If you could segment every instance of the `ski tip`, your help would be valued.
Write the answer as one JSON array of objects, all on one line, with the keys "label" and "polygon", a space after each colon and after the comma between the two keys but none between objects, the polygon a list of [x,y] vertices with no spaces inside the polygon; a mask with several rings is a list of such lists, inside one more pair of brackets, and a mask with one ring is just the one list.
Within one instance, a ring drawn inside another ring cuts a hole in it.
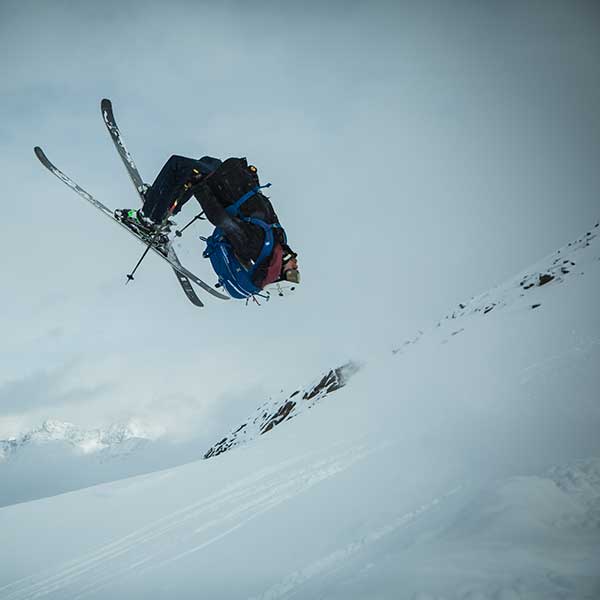
[{"label": "ski tip", "polygon": [[110,121],[114,121],[114,117],[113,112],[111,101],[104,97],[101,101],[101,113],[104,120],[107,124],[107,126]]},{"label": "ski tip", "polygon": [[34,148],[34,152],[37,158],[41,160],[45,159],[45,155],[43,151],[40,146],[35,146]]}]

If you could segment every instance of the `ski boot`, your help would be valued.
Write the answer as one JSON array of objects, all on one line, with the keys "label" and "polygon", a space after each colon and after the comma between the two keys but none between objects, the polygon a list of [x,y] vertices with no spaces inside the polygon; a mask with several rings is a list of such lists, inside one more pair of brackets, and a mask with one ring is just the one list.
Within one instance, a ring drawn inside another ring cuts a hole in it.
[{"label": "ski boot", "polygon": [[162,224],[157,224],[143,214],[141,209],[115,209],[114,214],[115,218],[132,230],[136,234],[147,242],[151,242],[161,250],[166,249],[164,253],[168,253],[168,246],[170,241],[168,235],[174,222],[167,220]]},{"label": "ski boot", "polygon": [[116,209],[114,212],[114,217],[121,222],[126,225],[140,235],[152,235],[156,230],[156,226],[153,221],[144,216],[141,210],[123,208],[125,209]]}]

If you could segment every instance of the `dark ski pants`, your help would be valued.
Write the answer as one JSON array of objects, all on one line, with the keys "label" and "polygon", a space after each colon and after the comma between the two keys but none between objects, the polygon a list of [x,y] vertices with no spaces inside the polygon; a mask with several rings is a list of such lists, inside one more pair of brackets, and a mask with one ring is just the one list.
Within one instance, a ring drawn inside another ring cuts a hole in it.
[{"label": "dark ski pants", "polygon": [[192,196],[191,185],[199,181],[201,177],[210,173],[216,169],[221,162],[219,159],[206,156],[200,159],[193,159],[173,154],[164,165],[152,185],[145,194],[145,202],[142,210],[144,215],[157,223],[161,223],[169,213],[176,214],[180,211],[182,207]]}]

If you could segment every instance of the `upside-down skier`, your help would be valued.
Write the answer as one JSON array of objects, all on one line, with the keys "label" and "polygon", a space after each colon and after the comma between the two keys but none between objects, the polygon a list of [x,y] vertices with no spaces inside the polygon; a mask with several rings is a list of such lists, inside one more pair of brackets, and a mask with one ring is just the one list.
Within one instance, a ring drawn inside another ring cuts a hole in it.
[{"label": "upside-down skier", "polygon": [[[299,283],[300,277],[296,253],[288,245],[285,233],[269,199],[263,194],[256,168],[248,165],[245,158],[229,158],[224,161],[207,156],[197,159],[174,155],[166,162],[153,183],[143,192],[144,202],[142,209],[117,209],[114,216],[134,229],[168,244],[168,234],[173,224],[169,217],[177,214],[192,195],[197,199],[206,217],[216,228],[208,240],[204,256],[209,257],[222,285],[233,298],[247,298],[259,293],[267,286],[279,282]],[[283,288],[277,285],[280,295]]]}]

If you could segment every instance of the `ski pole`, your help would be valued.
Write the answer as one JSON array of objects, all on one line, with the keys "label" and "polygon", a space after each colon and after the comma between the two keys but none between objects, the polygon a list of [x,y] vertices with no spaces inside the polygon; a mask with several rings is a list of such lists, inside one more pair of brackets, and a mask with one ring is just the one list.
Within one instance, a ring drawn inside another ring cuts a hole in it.
[{"label": "ski pole", "polygon": [[[152,235],[150,239],[147,243],[147,247],[136,265],[131,273],[127,275],[127,280],[126,285],[130,281],[134,280],[134,275],[136,271],[141,264],[148,252],[152,247],[159,247],[155,245],[155,241],[159,239],[159,237],[163,232],[159,229]],[[167,222],[173,211],[177,203],[175,203],[168,212],[163,222],[163,224]]]},{"label": "ski pole", "polygon": [[[131,273],[127,275],[127,284],[134,279],[134,274],[144,259],[151,247],[153,247],[155,240],[157,240],[162,233],[160,229],[154,233],[154,234],[149,241],[145,250],[138,262]],[[171,217],[177,206],[181,198],[181,194],[170,207],[163,221],[163,225],[168,223],[168,219]],[[203,212],[198,215],[189,223],[184,227],[182,231],[197,219],[202,218]],[[181,237],[181,232],[177,231],[176,233],[177,237]],[[186,189],[184,186],[184,192]]]},{"label": "ski pole", "polygon": [[176,237],[181,237],[184,231],[193,223],[197,220],[204,220],[207,218],[204,216],[204,211],[201,212],[201,213],[197,215],[188,223],[180,230],[176,230],[175,233]]},{"label": "ski pole", "polygon": [[140,265],[148,252],[152,246],[152,240],[147,246],[144,252],[134,268],[130,274],[127,274],[127,279],[126,286],[129,282],[134,280],[134,275]]}]

